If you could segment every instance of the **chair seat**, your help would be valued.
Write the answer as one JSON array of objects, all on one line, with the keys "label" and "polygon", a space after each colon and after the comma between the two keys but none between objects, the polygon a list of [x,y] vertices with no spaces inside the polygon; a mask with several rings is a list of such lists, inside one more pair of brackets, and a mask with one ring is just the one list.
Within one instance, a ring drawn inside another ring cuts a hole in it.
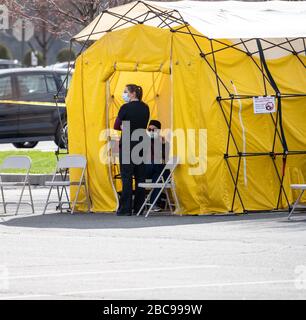
[{"label": "chair seat", "polygon": [[45,184],[45,186],[66,186],[75,185],[79,185],[79,182],[62,181],[46,181]]},{"label": "chair seat", "polygon": [[[0,186],[2,187],[6,187],[7,185],[7,187],[12,186],[23,186],[24,184],[24,182],[0,182]],[[26,185],[28,184],[27,182]]]},{"label": "chair seat", "polygon": [[139,183],[138,186],[142,188],[150,188],[152,189],[165,187],[166,188],[171,188],[172,186],[171,184],[167,184],[164,186],[165,185],[162,183]]},{"label": "chair seat", "polygon": [[297,189],[306,190],[306,184],[292,184],[289,186],[293,189]]}]

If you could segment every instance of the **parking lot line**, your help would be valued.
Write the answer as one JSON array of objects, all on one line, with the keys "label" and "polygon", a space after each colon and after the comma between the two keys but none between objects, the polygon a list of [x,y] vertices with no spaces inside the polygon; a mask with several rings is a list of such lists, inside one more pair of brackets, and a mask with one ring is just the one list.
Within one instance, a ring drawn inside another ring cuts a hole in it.
[{"label": "parking lot line", "polygon": [[177,285],[162,286],[146,287],[130,287],[126,288],[106,289],[91,290],[75,291],[70,291],[58,293],[42,294],[25,295],[5,296],[0,297],[0,300],[28,299],[35,298],[42,298],[46,297],[50,298],[60,296],[68,296],[88,294],[103,293],[127,292],[134,291],[151,291],[156,290],[179,289],[185,289],[217,287],[245,286],[263,285],[270,284],[276,284],[293,283],[297,280],[293,279],[288,279],[284,280],[276,280],[258,281],[236,282],[214,283],[195,284]]},{"label": "parking lot line", "polygon": [[11,296],[5,297],[7,296],[0,297],[0,300],[10,300],[29,299],[38,298],[47,297],[51,297],[51,295],[41,294],[36,294],[32,295],[21,295]]},{"label": "parking lot line", "polygon": [[133,269],[125,270],[127,269],[110,270],[90,271],[78,272],[56,273],[41,274],[21,275],[9,275],[5,277],[0,277],[0,280],[11,280],[24,279],[47,278],[62,277],[71,276],[94,275],[102,274],[121,273],[132,273],[143,272],[166,271],[171,271],[189,269],[193,269],[216,268],[221,267],[217,265],[197,265],[193,266],[189,266],[178,266],[174,267],[174,266],[154,268],[143,268]]},{"label": "parking lot line", "polygon": [[274,284],[291,283],[297,281],[294,279],[289,279],[285,280],[276,280],[260,281],[240,282],[236,282],[214,283],[196,284],[178,285],[163,286],[147,287],[135,287],[123,288],[109,289],[91,290],[63,292],[57,295],[64,296],[84,294],[99,293],[114,292],[137,291],[145,291],[158,290],[175,289],[190,288],[190,289],[194,288],[217,287],[235,286],[256,285]]}]

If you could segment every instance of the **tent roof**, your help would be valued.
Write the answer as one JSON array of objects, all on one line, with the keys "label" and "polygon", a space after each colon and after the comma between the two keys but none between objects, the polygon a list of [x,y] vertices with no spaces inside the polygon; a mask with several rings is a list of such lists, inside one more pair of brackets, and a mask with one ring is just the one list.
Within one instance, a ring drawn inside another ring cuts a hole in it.
[{"label": "tent roof", "polygon": [[110,30],[126,28],[135,24],[142,23],[152,26],[163,28],[169,28],[187,22],[204,35],[210,38],[218,39],[261,38],[281,38],[306,37],[306,1],[278,1],[256,2],[226,1],[211,1],[207,2],[199,1],[185,1],[165,2],[143,1],[136,1],[131,3],[106,10],[99,15],[86,27],[78,34],[72,38],[77,41],[96,40],[100,38],[104,33]]}]

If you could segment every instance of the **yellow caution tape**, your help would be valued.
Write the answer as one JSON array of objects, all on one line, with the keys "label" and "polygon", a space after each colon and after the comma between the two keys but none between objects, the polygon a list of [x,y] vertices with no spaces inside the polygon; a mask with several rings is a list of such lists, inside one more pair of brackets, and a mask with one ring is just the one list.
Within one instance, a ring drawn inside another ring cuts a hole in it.
[{"label": "yellow caution tape", "polygon": [[32,101],[28,101],[10,100],[0,100],[0,103],[6,104],[10,104],[27,105],[38,105],[42,106],[59,107],[65,107],[65,103],[58,103],[48,102]]}]

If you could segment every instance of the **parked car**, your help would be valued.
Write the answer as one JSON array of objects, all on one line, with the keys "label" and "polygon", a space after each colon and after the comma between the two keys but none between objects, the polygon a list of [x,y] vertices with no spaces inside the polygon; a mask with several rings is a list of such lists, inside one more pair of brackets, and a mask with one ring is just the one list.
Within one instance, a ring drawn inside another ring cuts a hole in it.
[{"label": "parked car", "polygon": [[[67,147],[67,120],[65,104],[66,86],[63,81],[67,80],[67,69],[48,69],[47,68],[29,68],[0,70],[0,143],[12,143],[17,148],[32,148],[36,146],[39,141],[48,141],[53,140],[56,144],[62,148]],[[56,104],[54,96],[58,93],[59,98]],[[69,75],[68,84],[70,79]]]},{"label": "parked car", "polygon": [[2,69],[17,68],[21,67],[21,65],[18,60],[1,59],[0,60],[0,69]]},{"label": "parked car", "polygon": [[75,61],[71,61],[70,63],[68,62],[62,62],[60,63],[58,62],[52,65],[47,66],[47,68],[54,69],[62,68],[69,69],[67,68],[72,69],[76,68],[75,67]]}]

